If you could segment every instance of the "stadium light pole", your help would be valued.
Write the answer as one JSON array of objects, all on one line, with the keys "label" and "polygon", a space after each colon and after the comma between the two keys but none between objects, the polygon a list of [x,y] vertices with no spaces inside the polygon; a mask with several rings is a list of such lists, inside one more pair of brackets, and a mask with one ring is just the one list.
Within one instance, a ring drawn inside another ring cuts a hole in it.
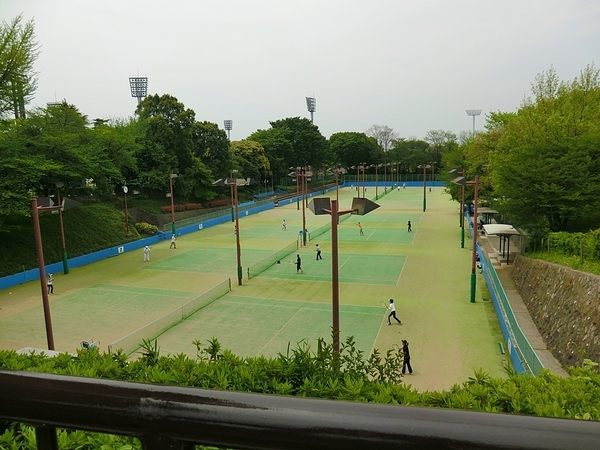
[{"label": "stadium light pole", "polygon": [[57,190],[57,206],[59,206],[58,210],[60,231],[61,236],[62,252],[63,272],[65,275],[69,273],[68,260],[67,252],[66,247],[66,243],[64,230],[63,213],[63,208],[60,195],[60,188],[64,186],[64,183],[59,181],[55,183]]},{"label": "stadium light pole", "polygon": [[311,116],[311,123],[313,123],[314,116],[314,112],[316,112],[316,99],[313,97],[306,97],[306,101],[308,112],[310,112]]},{"label": "stadium light pole", "polygon": [[170,194],[171,209],[172,227],[172,234],[176,234],[175,216],[174,207],[174,199],[173,180],[174,178],[178,178],[180,176],[177,174],[171,173],[169,174]]},{"label": "stadium light pole", "polygon": [[[464,248],[464,239],[465,235],[464,226],[464,205],[465,189],[465,185],[457,181],[460,177],[450,181],[461,186],[461,196],[459,218],[459,225],[461,228],[461,248]],[[460,174],[464,179],[465,173],[464,168],[461,172],[456,169],[453,169],[448,172],[451,174]]]},{"label": "stadium light pole", "polygon": [[475,304],[476,284],[476,267],[477,245],[477,232],[478,234],[477,226],[478,202],[478,177],[477,175],[473,181],[467,181],[465,177],[461,176],[452,180],[453,183],[463,185],[461,186],[470,185],[474,185],[474,214],[472,220],[473,225],[472,236],[473,241],[472,246],[471,276],[470,283],[470,302]]},{"label": "stadium light pole", "polygon": [[473,136],[475,133],[475,120],[476,116],[480,115],[482,111],[481,109],[473,109],[471,110],[466,110],[466,112],[468,116],[472,116],[473,120]]},{"label": "stadium light pole", "polygon": [[219,179],[212,183],[215,186],[230,186],[233,192],[234,205],[235,211],[235,225],[236,247],[237,267],[238,285],[242,285],[243,274],[242,272],[241,253],[240,234],[239,219],[238,196],[238,186],[250,185],[250,179],[239,179],[229,178],[227,179]]},{"label": "stadium light pole", "polygon": [[335,354],[339,356],[340,350],[340,334],[339,311],[339,265],[338,230],[339,215],[350,214],[365,215],[379,207],[376,203],[364,198],[353,198],[352,209],[342,210],[338,210],[338,200],[332,200],[327,196],[322,198],[314,198],[308,208],[316,215],[328,214],[331,216],[332,260],[332,318],[333,340],[333,349]]},{"label": "stadium light pole", "polygon": [[228,138],[229,141],[230,139],[230,133],[232,129],[233,125],[233,121],[231,120],[225,120],[224,123],[224,127],[227,132]]},{"label": "stadium light pole", "polygon": [[142,99],[147,96],[148,78],[146,77],[134,76],[129,78],[131,96],[137,98],[139,106]]},{"label": "stadium light pole", "polygon": [[431,167],[429,166],[431,165],[424,164],[416,166],[423,169],[423,190],[424,194],[423,199],[423,212],[426,212],[426,169]]}]

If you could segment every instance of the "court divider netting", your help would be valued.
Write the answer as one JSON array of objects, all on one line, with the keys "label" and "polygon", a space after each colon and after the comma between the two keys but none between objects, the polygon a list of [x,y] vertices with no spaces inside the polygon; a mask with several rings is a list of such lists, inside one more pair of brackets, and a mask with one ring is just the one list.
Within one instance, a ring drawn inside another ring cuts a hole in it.
[{"label": "court divider netting", "polygon": [[231,291],[231,279],[226,279],[218,285],[203,293],[189,302],[146,325],[111,343],[108,347],[109,354],[121,348],[129,356],[137,350],[144,339],[151,340],[156,338],[169,329],[178,324],[199,310],[209,305],[219,298]]},{"label": "court divider netting", "polygon": [[298,241],[294,241],[283,249],[256,263],[248,267],[247,272],[248,280],[258,275],[277,263],[279,261],[292,253],[298,249]]}]

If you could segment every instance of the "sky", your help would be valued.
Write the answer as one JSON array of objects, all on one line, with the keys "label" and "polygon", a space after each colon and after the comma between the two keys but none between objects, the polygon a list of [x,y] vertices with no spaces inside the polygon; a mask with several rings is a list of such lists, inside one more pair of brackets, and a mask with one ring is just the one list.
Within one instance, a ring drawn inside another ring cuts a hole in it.
[{"label": "sky", "polygon": [[25,22],[33,18],[40,51],[35,67],[40,81],[31,107],[64,100],[74,105],[91,120],[133,117],[137,103],[129,89],[129,76],[148,76],[148,94],[170,94],[195,112],[197,121],[210,121],[224,128],[224,120],[233,120],[232,140],[243,140],[256,130],[271,128],[268,122],[289,117],[310,117],[305,97],[316,98],[315,124],[324,136],[347,131],[366,132],[373,124],[390,126],[400,137],[423,139],[429,130],[470,131],[474,124],[466,109],[481,109],[483,114],[475,119],[477,131],[485,126],[485,114],[495,111],[514,112],[529,94],[536,75],[553,67],[562,80],[573,80],[588,64],[600,65],[600,1],[594,0],[239,0],[216,1],[212,0],[0,0],[0,20],[8,22],[21,13]]}]

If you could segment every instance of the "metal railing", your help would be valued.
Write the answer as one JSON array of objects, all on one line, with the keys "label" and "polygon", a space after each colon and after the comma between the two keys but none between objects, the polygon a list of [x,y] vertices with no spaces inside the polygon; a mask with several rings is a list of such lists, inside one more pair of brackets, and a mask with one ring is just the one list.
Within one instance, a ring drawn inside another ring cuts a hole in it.
[{"label": "metal railing", "polygon": [[359,403],[155,385],[27,372],[0,371],[0,419],[35,424],[38,450],[57,449],[56,427],[93,431],[139,437],[145,449],[191,449],[196,444],[242,449],[327,449],[360,450],[374,448],[379,450],[396,449],[547,449],[597,449],[600,441],[600,422],[487,413],[458,410]]}]

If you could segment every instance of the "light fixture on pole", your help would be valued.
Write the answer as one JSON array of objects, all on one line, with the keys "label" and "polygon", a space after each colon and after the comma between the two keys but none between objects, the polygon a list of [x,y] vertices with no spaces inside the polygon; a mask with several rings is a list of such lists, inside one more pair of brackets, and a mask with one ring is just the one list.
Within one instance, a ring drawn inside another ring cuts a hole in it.
[{"label": "light fixture on pole", "polygon": [[169,175],[170,193],[171,208],[172,228],[172,234],[176,234],[175,216],[174,205],[174,199],[173,180],[174,178],[178,178],[180,176],[177,174],[172,173]]},{"label": "light fixture on pole", "polygon": [[432,167],[429,165],[424,164],[416,166],[423,169],[423,187],[424,191],[423,202],[423,212],[426,212],[426,169]]},{"label": "light fixture on pole", "polygon": [[[461,248],[464,248],[464,239],[465,235],[464,226],[464,209],[465,185],[460,182],[460,177],[450,181],[461,186],[461,196],[459,218],[459,225],[461,229]],[[463,179],[465,177],[465,173],[464,168],[461,172],[456,169],[453,169],[448,172],[451,174],[461,174]]]},{"label": "light fixture on pole", "polygon": [[224,123],[224,127],[227,132],[228,138],[229,141],[230,139],[230,133],[232,129],[233,125],[233,121],[231,120],[225,120]]},{"label": "light fixture on pole", "polygon": [[333,343],[334,353],[339,356],[340,348],[339,300],[339,263],[338,252],[338,219],[340,215],[348,214],[365,215],[379,207],[379,205],[365,198],[353,198],[352,209],[344,210],[338,210],[338,200],[332,200],[328,197],[322,198],[314,198],[308,207],[316,215],[330,214],[331,218],[332,256],[332,317]]},{"label": "light fixture on pole", "polygon": [[135,76],[133,77],[129,77],[130,88],[131,92],[131,96],[137,98],[139,106],[142,99],[147,96],[148,78],[146,77]]},{"label": "light fixture on pole", "polygon": [[314,117],[313,115],[315,111],[316,113],[316,99],[313,97],[306,97],[306,101],[308,112],[312,113],[311,114],[311,123],[313,123],[313,119]]},{"label": "light fixture on pole", "polygon": [[481,114],[482,110],[480,109],[474,109],[470,110],[466,110],[467,115],[473,117],[473,136],[475,133],[475,117]]},{"label": "light fixture on pole", "polygon": [[230,186],[233,192],[233,196],[235,212],[235,225],[236,245],[237,267],[238,285],[242,285],[243,274],[242,271],[241,255],[240,234],[239,220],[238,199],[238,186],[242,186],[249,185],[251,181],[250,179],[239,179],[229,178],[227,179],[219,179],[212,183],[215,186]]},{"label": "light fixture on pole", "polygon": [[472,256],[470,288],[470,302],[475,303],[476,285],[476,267],[477,245],[477,235],[478,231],[477,226],[478,202],[478,177],[477,175],[473,181],[467,181],[465,177],[461,176],[451,181],[462,186],[468,185],[474,185],[474,214],[472,220],[472,237],[473,241],[472,248]]},{"label": "light fixture on pole", "polygon": [[59,181],[55,183],[57,190],[57,206],[59,206],[58,210],[60,231],[61,236],[62,252],[63,272],[65,275],[69,273],[68,260],[67,252],[66,247],[66,243],[64,229],[63,214],[64,206],[62,203],[60,195],[60,188],[64,186],[64,183]]}]

